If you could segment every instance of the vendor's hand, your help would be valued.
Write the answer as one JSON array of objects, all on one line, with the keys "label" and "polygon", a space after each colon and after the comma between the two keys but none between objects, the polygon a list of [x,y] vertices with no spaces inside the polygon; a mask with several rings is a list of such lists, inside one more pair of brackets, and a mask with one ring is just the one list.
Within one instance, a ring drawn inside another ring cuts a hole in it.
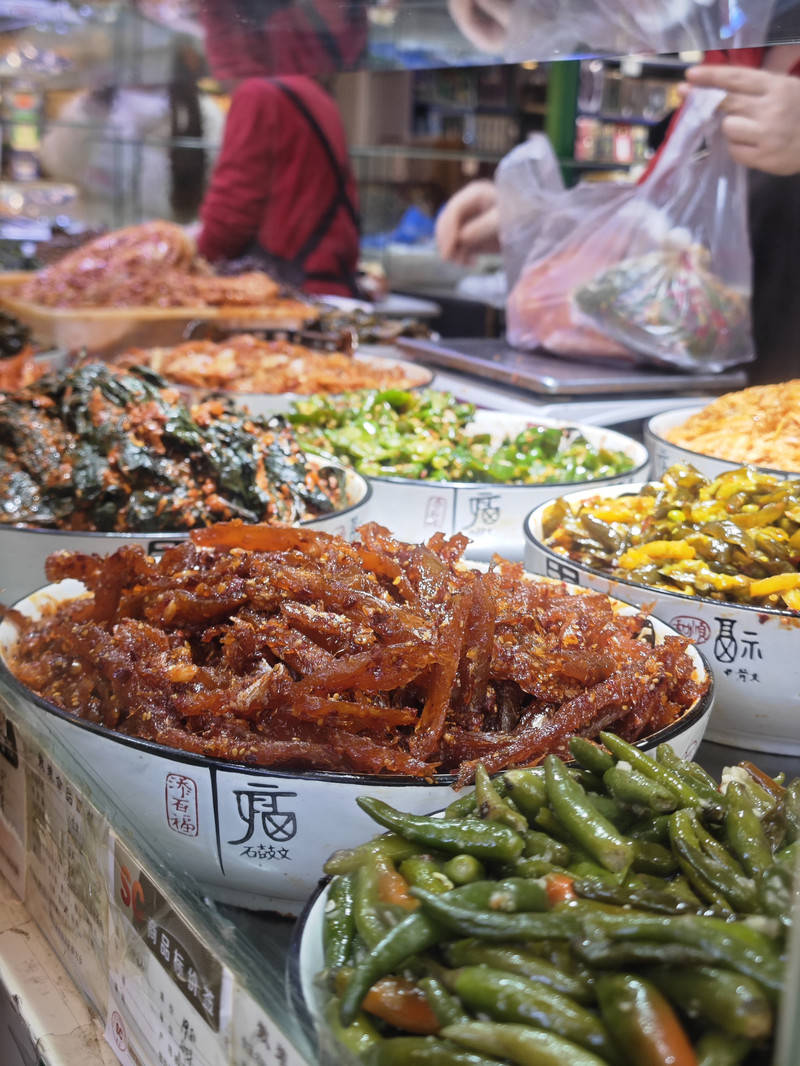
[{"label": "vendor's hand", "polygon": [[471,262],[477,254],[499,251],[499,220],[496,189],[493,180],[477,180],[468,184],[450,199],[438,215],[435,230],[435,236],[439,252],[443,258],[464,264]]},{"label": "vendor's hand", "polygon": [[747,68],[715,65],[692,67],[685,73],[689,85],[720,89],[728,93],[720,106],[724,114],[722,129],[729,145],[732,158],[747,167],[777,175],[788,175],[800,172],[800,79],[789,75]]},{"label": "vendor's hand", "polygon": [[493,54],[501,54],[505,47],[510,19],[512,0],[447,0],[450,14],[458,28],[468,40],[480,50]]}]

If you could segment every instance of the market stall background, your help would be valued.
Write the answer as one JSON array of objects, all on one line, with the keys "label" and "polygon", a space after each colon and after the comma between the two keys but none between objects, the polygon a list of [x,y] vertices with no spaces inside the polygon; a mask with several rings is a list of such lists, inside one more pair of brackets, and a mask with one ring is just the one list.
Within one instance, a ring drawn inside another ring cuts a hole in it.
[{"label": "market stall background", "polygon": [[[324,62],[347,126],[362,201],[365,258],[380,264],[392,288],[439,301],[442,313],[432,324],[448,337],[501,335],[503,295],[497,284],[498,257],[482,260],[477,284],[459,285],[466,271],[442,264],[431,249],[431,218],[443,201],[470,177],[489,176],[508,149],[533,132],[548,133],[568,184],[579,177],[632,180],[648,157],[648,136],[674,107],[682,71],[706,48],[761,44],[750,5],[664,3],[655,22],[605,20],[597,39],[576,38],[572,28],[536,19],[535,5],[512,6],[513,49],[482,48],[457,28],[445,4],[351,5],[344,20],[320,3],[316,14],[329,29]],[[23,715],[4,687],[0,771],[0,867],[103,1022],[117,1059],[246,1066],[316,1061],[312,1031],[288,1010],[282,982],[290,927],[276,918],[214,906],[168,868],[103,783]],[[292,8],[272,28],[271,69],[233,69],[231,56],[263,12],[252,3],[241,25],[226,20],[226,4],[153,2],[81,5],[45,0],[19,0],[0,13],[3,152],[0,188],[0,254],[7,268],[29,269],[97,227],[114,227],[155,217],[189,221],[219,146],[231,77],[295,72],[320,52],[291,48],[292,37],[310,31]],[[436,386],[495,410],[609,426],[625,423],[639,433],[641,418],[684,405],[693,409],[708,396],[746,383],[741,370],[708,381],[632,377],[630,371],[579,376],[579,367],[543,365],[492,340],[476,351],[490,370],[479,379],[463,342],[407,349],[414,359],[438,365]],[[202,62],[200,129],[178,133],[170,117],[178,48]],[[789,3],[773,22],[773,41],[797,39],[800,21]],[[754,759],[767,773],[800,773],[796,757],[762,754]],[[739,755],[705,742],[698,757],[714,773]],[[47,1066],[73,1066],[73,1035],[66,1024],[64,1047],[47,1047]],[[212,24],[222,31],[215,51],[205,51],[202,33]],[[193,175],[187,199],[173,196],[176,175]],[[88,86],[97,90],[98,111],[80,92]],[[188,947],[195,977],[181,967]],[[11,971],[0,961],[5,986],[12,989]]]}]

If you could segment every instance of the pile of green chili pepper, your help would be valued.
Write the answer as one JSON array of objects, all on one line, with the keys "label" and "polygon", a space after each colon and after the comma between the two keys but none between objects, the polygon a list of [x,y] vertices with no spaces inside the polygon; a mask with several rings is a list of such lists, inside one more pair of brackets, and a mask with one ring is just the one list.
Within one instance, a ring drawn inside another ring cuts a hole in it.
[{"label": "pile of green chili pepper", "polygon": [[530,426],[512,438],[494,444],[490,434],[469,432],[467,427],[476,414],[474,405],[458,402],[451,394],[430,389],[416,392],[391,389],[381,391],[367,390],[330,397],[321,395],[295,402],[290,418],[302,447],[332,454],[355,467],[362,475],[445,481],[536,484],[545,483],[569,483],[612,477],[631,469],[634,461],[622,452],[595,447],[569,427]]},{"label": "pile of green chili pepper", "polygon": [[573,766],[550,754],[540,769],[514,769],[492,779],[479,767],[474,791],[454,801],[439,818],[401,813],[376,798],[361,798],[358,804],[388,832],[353,850],[336,852],[325,865],[330,881],[323,925],[325,969],[319,976],[331,1061],[383,1066],[492,1066],[501,1063],[525,1066],[722,1066],[767,1062],[782,983],[793,874],[800,851],[800,777],[787,786],[746,762],[724,771],[722,788],[697,764],[682,760],[665,744],[651,757],[613,734],[603,733],[604,747],[577,737],[570,742]]},{"label": "pile of green chili pepper", "polygon": [[719,600],[800,611],[800,479],[784,480],[749,467],[730,470],[710,481],[690,465],[676,464],[664,473],[660,482],[647,483],[639,493],[613,497],[596,496],[573,505],[560,498],[547,508],[543,523],[544,542],[550,548],[588,566],[635,583]]}]

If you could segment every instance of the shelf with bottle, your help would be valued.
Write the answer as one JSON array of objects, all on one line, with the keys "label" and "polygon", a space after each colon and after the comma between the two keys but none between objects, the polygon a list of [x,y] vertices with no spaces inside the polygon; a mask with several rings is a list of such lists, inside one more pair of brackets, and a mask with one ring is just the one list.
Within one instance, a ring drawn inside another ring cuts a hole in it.
[{"label": "shelf with bottle", "polygon": [[532,132],[543,127],[547,111],[547,72],[544,66],[533,63],[512,66],[474,67],[457,70],[418,71],[414,74],[412,92],[412,128],[415,136],[446,137],[461,142],[470,150],[475,149],[501,157]]}]

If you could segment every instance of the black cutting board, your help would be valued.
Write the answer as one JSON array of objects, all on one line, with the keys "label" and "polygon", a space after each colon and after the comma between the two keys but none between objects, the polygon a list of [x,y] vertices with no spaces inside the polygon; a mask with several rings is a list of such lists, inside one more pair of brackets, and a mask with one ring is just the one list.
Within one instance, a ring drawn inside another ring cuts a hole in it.
[{"label": "black cutting board", "polygon": [[747,377],[745,369],[736,369],[714,374],[708,373],[689,374],[666,369],[613,365],[555,357],[544,353],[524,352],[512,348],[503,341],[484,338],[449,339],[438,341],[404,338],[398,338],[396,343],[407,356],[418,361],[460,371],[539,394],[556,396],[636,393],[640,394],[653,393],[722,392],[747,386]]}]

